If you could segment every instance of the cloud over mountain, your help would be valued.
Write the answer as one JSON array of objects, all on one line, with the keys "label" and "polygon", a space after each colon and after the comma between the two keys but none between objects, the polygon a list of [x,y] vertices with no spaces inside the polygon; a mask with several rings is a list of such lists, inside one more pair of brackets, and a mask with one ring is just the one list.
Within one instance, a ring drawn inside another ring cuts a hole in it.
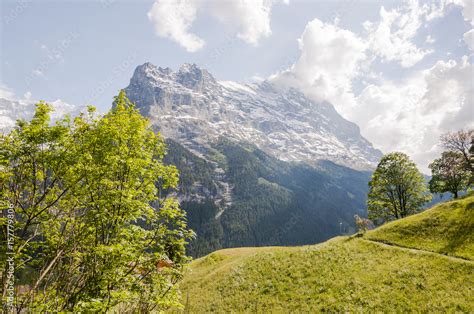
[{"label": "cloud over mountain", "polygon": [[[461,6],[461,12],[466,20],[473,21],[466,9],[471,5],[462,1],[446,1],[434,4],[421,4],[417,1],[405,1],[401,6],[387,10],[381,7],[378,21],[363,23],[364,32],[359,34],[341,26],[337,23],[324,23],[318,19],[314,19],[308,23],[299,40],[300,55],[297,61],[287,69],[271,76],[271,80],[277,83],[301,89],[306,95],[315,100],[329,100],[343,116],[359,125],[362,133],[378,148],[386,152],[397,150],[410,154],[424,171],[428,173],[427,164],[441,151],[437,144],[441,133],[461,128],[474,127],[474,114],[473,67],[467,55],[459,59],[439,60],[434,64],[421,69],[405,70],[417,64],[433,51],[429,46],[433,41],[414,42],[421,28],[444,15],[449,8]],[[393,68],[400,67],[398,79],[390,78],[376,70],[386,63],[391,63]],[[464,40],[472,48],[472,30],[464,34]],[[356,82],[359,88],[353,88]]]}]

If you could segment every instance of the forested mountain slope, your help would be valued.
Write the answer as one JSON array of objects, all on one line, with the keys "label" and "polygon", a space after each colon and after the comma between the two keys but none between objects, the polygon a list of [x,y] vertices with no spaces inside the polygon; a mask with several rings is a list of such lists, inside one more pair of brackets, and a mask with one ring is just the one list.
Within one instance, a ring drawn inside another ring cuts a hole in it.
[{"label": "forested mountain slope", "polygon": [[197,237],[189,246],[190,253],[199,256],[223,247],[308,244],[323,241],[333,236],[353,230],[353,214],[364,215],[369,172],[363,172],[340,166],[328,161],[320,161],[313,167],[303,164],[295,164],[282,161],[268,155],[254,146],[221,139],[212,146],[212,153],[208,161],[198,157],[175,142],[169,140],[166,161],[176,165],[180,171],[180,189],[177,194],[181,199],[181,205],[187,212],[190,227],[197,232]]}]

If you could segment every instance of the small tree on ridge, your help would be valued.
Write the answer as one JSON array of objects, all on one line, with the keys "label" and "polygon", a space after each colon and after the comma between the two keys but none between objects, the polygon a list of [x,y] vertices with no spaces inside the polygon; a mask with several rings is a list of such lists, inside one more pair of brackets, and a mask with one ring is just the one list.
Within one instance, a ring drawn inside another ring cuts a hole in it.
[{"label": "small tree on ridge", "polygon": [[407,155],[399,152],[395,152],[383,156],[376,169],[369,184],[368,205],[369,218],[372,220],[385,221],[402,218],[417,212],[421,209],[423,205],[431,199],[431,196],[428,192],[423,175],[418,170],[415,164],[411,161]]}]

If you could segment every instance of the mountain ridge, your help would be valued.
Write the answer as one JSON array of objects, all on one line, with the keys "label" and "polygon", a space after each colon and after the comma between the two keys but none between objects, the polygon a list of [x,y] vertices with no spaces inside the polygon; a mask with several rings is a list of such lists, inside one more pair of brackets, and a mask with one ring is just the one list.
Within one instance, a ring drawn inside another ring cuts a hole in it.
[{"label": "mountain ridge", "polygon": [[197,154],[202,154],[208,143],[214,141],[221,136],[238,141],[246,141],[256,145],[260,149],[285,161],[305,162],[311,164],[320,159],[325,159],[360,170],[365,170],[374,168],[382,154],[360,135],[360,130],[357,125],[342,118],[330,103],[325,102],[315,103],[294,88],[282,89],[267,81],[250,84],[244,84],[228,81],[218,81],[208,71],[193,64],[183,64],[178,71],[154,66],[150,62],[136,67],[129,84],[125,89],[128,96],[142,113],[150,118],[164,136],[178,141]]},{"label": "mountain ridge", "polygon": [[353,214],[365,216],[365,202],[370,174],[366,171],[375,165],[382,154],[360,135],[358,126],[342,118],[330,103],[314,103],[294,89],[283,90],[269,82],[246,84],[216,80],[208,71],[193,64],[183,64],[177,71],[144,63],[136,68],[125,92],[142,114],[150,119],[152,127],[167,140],[168,150],[165,161],[176,166],[180,173],[180,188],[175,193],[187,214],[189,225],[198,235],[189,245],[188,250],[192,256],[199,256],[220,248],[255,245],[293,245],[319,242],[354,228]]}]

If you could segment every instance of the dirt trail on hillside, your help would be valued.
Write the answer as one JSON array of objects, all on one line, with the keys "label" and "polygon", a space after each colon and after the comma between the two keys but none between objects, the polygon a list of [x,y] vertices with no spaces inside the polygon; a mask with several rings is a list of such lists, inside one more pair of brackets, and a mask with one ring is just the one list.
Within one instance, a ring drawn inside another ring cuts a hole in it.
[{"label": "dirt trail on hillside", "polygon": [[426,253],[444,257],[450,259],[454,261],[462,262],[466,262],[474,265],[474,261],[467,258],[454,256],[436,252],[427,250],[409,247],[403,246],[393,243],[386,242],[369,239],[363,238],[361,238],[361,240],[383,246],[390,247],[406,251],[410,251],[415,253],[418,252]]}]

